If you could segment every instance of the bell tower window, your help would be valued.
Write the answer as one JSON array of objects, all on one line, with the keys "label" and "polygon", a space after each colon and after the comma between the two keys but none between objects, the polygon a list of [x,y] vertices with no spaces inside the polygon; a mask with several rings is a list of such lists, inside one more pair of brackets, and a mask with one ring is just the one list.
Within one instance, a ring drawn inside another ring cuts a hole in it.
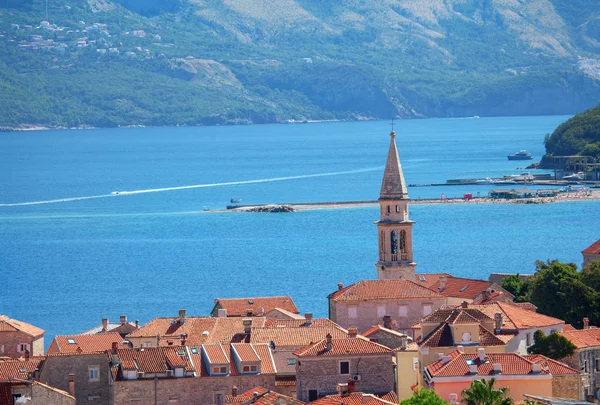
[{"label": "bell tower window", "polygon": [[400,208],[399,205],[396,205],[395,209],[396,207],[396,213],[399,213],[400,212]]},{"label": "bell tower window", "polygon": [[398,250],[398,236],[396,231],[394,230],[391,231],[390,240],[391,252],[392,254],[396,254]]},{"label": "bell tower window", "polygon": [[400,231],[400,244],[399,242],[400,248],[400,252],[402,253],[406,253],[406,232],[407,231],[404,230]]},{"label": "bell tower window", "polygon": [[391,206],[388,205],[387,208],[387,213],[389,214],[391,211]]}]

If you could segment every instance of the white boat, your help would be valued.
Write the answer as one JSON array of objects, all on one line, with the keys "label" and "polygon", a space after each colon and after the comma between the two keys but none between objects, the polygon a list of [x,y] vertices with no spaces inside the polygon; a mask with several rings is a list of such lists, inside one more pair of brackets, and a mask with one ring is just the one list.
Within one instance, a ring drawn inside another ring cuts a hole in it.
[{"label": "white boat", "polygon": [[496,185],[509,184],[516,184],[518,183],[514,180],[499,180],[492,183]]},{"label": "white boat", "polygon": [[476,184],[493,184],[494,182],[491,178],[487,177],[484,179],[482,179],[476,180]]},{"label": "white boat", "polygon": [[585,178],[585,173],[583,172],[580,172],[565,176],[561,179],[566,180],[576,180],[574,181],[584,180]]},{"label": "white boat", "polygon": [[110,193],[113,195],[118,195],[119,193],[119,191],[114,191]]}]

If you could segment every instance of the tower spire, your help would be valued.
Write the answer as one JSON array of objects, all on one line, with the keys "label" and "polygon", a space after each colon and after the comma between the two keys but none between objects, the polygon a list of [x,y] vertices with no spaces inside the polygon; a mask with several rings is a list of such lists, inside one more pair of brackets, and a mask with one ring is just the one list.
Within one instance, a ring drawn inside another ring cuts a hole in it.
[{"label": "tower spire", "polygon": [[398,154],[395,139],[396,133],[392,130],[390,134],[390,144],[380,192],[380,200],[385,199],[409,199],[402,168]]}]

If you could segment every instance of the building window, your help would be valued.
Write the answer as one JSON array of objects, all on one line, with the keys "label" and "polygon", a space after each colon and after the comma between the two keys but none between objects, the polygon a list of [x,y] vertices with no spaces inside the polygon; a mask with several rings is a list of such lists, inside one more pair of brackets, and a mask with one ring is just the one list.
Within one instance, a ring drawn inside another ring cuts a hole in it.
[{"label": "building window", "polygon": [[387,209],[387,210],[388,215],[391,211],[391,208],[388,204]]},{"label": "building window", "polygon": [[23,353],[29,350],[29,344],[18,344],[17,347],[17,351],[21,353]]},{"label": "building window", "polygon": [[213,374],[227,374],[227,367],[225,366],[217,366],[213,367]]},{"label": "building window", "polygon": [[377,315],[380,319],[381,318],[385,315],[386,315],[386,306],[384,305],[378,305],[377,308]]},{"label": "building window", "polygon": [[380,250],[383,255],[385,252],[385,232],[383,231],[381,231],[380,244]]},{"label": "building window", "polygon": [[416,371],[418,368],[419,363],[419,359],[416,357],[414,358],[413,359],[413,371]]},{"label": "building window", "polygon": [[399,317],[407,317],[408,315],[408,306],[406,305],[400,305],[399,308]]},{"label": "building window", "polygon": [[400,211],[399,205],[396,205],[395,209],[396,207],[396,213],[399,213]]},{"label": "building window", "polygon": [[595,371],[600,371],[600,359],[595,359]]},{"label": "building window", "polygon": [[224,394],[214,394],[214,401],[215,405],[225,405],[225,398]]},{"label": "building window", "polygon": [[357,318],[357,307],[348,307],[348,318],[353,318],[351,319]]},{"label": "building window", "polygon": [[340,361],[339,364],[340,374],[345,375],[351,374],[350,373],[350,362],[348,361]]},{"label": "building window", "polygon": [[394,230],[392,230],[390,234],[390,242],[391,252],[392,254],[396,254],[398,250],[398,239],[397,232]]},{"label": "building window", "polygon": [[583,368],[584,373],[588,373],[588,364],[586,359],[585,361],[584,359],[583,364],[582,370]]},{"label": "building window", "polygon": [[290,366],[295,366],[296,364],[296,359],[294,358],[288,358],[287,361],[287,365]]},{"label": "building window", "polygon": [[399,243],[400,247],[400,251],[401,253],[405,253],[406,251],[406,232],[407,231],[403,230],[401,231],[400,232],[400,241]]},{"label": "building window", "polygon": [[150,342],[145,342],[141,345],[144,347],[152,347],[152,343]]},{"label": "building window", "polygon": [[426,316],[432,313],[433,312],[433,308],[432,304],[423,304],[422,311],[423,316]]},{"label": "building window", "polygon": [[314,401],[318,399],[318,390],[308,390],[308,401]]},{"label": "building window", "polygon": [[95,382],[100,381],[100,366],[96,365],[92,365],[94,366],[88,366],[88,371],[89,381],[91,382]]},{"label": "building window", "polygon": [[470,332],[466,332],[462,334],[462,341],[465,343],[471,342],[472,337]]},{"label": "building window", "polygon": [[242,367],[243,374],[244,373],[253,373],[257,372],[257,366],[255,365],[246,365]]}]

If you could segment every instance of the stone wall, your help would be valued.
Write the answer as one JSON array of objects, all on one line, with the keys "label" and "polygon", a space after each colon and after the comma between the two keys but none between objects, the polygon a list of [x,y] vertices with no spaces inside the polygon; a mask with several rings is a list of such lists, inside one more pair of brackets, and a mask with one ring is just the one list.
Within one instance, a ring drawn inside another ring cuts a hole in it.
[{"label": "stone wall", "polygon": [[[69,385],[69,374],[74,374],[75,388],[75,396],[78,403],[88,403],[92,398],[95,405],[111,405],[110,398],[109,373],[109,359],[107,355],[103,353],[95,354],[49,355],[45,361],[40,374],[40,381],[46,384],[64,391],[70,392]],[[89,366],[99,366],[99,381],[90,381],[89,374]]]},{"label": "stone wall", "polygon": [[[308,401],[309,390],[317,390],[319,395],[336,394],[337,383],[345,383],[354,375],[360,375],[360,381],[356,381],[356,391],[369,393],[386,392],[394,390],[395,380],[394,365],[392,355],[384,354],[385,355],[355,356],[357,355],[347,357],[339,356],[324,358],[299,358],[296,365],[296,378],[297,396],[299,400]],[[350,361],[350,374],[340,374],[340,361]]]},{"label": "stone wall", "polygon": [[13,395],[20,395],[27,398],[32,399],[26,403],[29,405],[75,405],[76,399],[66,393],[43,384],[35,383],[27,383],[25,384],[13,385],[12,392]]},{"label": "stone wall", "polygon": [[[384,315],[389,315],[394,325],[393,329],[407,334],[410,325],[420,321],[423,317],[423,304],[432,304],[434,312],[446,303],[446,298],[433,300],[422,300],[418,299],[408,300],[387,300],[347,302],[330,302],[330,308],[331,314],[330,319],[344,328],[355,326],[359,329],[359,334],[378,324],[383,325],[383,317],[377,314],[377,307],[385,304],[386,310]],[[357,318],[348,318],[348,307],[357,307]],[[400,308],[403,304],[407,306],[407,316],[400,316]]]},{"label": "stone wall", "polygon": [[582,377],[579,375],[553,375],[552,384],[552,396],[560,398],[583,399],[582,384]]},{"label": "stone wall", "polygon": [[5,356],[13,358],[17,358],[24,357],[26,353],[17,351],[18,345],[21,344],[29,344],[30,356],[36,356],[43,355],[44,351],[44,344],[43,335],[36,339],[22,332],[0,332],[0,357]]},{"label": "stone wall", "polygon": [[[187,378],[174,378],[139,380],[117,381],[113,384],[113,392],[114,404],[123,405],[222,405],[226,395],[232,394],[232,387],[237,385],[239,394],[258,386],[275,390],[275,374],[266,375]],[[224,399],[222,403],[218,402],[220,398]]]}]

